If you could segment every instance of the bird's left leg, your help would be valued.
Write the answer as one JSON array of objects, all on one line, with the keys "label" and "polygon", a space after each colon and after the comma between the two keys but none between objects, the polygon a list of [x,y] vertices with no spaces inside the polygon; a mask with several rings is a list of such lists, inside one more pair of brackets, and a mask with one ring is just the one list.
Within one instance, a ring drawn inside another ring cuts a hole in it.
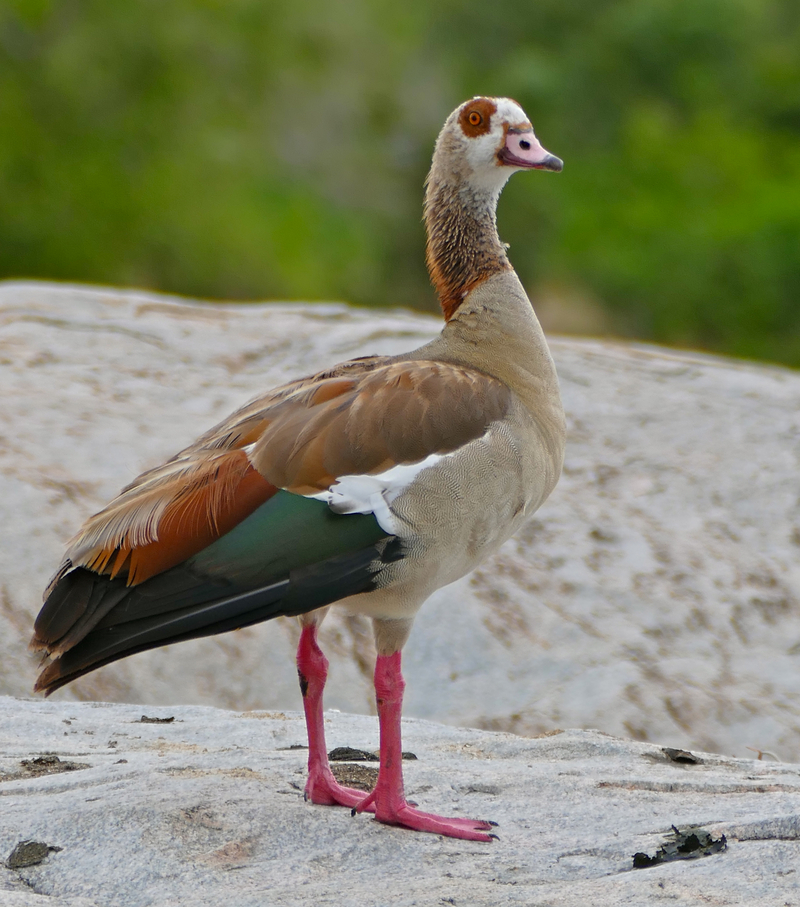
[{"label": "bird's left leg", "polygon": [[300,617],[302,627],[296,660],[306,720],[309,752],[308,757],[308,776],[304,793],[305,799],[318,804],[354,807],[364,799],[363,791],[344,787],[336,781],[329,766],[324,731],[323,694],[328,668],[328,661],[318,644],[317,631],[325,612],[320,610]]}]

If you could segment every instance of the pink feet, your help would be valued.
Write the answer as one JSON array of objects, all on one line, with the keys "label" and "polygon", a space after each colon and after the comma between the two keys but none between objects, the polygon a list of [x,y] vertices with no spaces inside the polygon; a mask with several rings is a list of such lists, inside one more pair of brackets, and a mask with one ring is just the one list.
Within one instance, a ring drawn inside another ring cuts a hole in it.
[{"label": "pink feet", "polygon": [[315,626],[310,624],[303,627],[297,654],[298,671],[304,702],[309,743],[308,778],[305,789],[305,799],[320,805],[342,805],[350,808],[353,814],[372,811],[379,822],[455,838],[487,842],[498,837],[490,832],[495,823],[474,819],[448,818],[424,812],[409,803],[405,798],[402,773],[401,716],[404,682],[400,668],[400,651],[388,656],[378,656],[375,671],[375,685],[380,726],[380,770],[375,789],[365,797],[363,792],[340,785],[334,777],[329,766],[325,742],[322,696],[327,676],[328,662],[317,643]]},{"label": "pink feet", "polygon": [[[363,791],[343,786],[337,782],[326,761],[325,765],[317,765],[310,767],[304,793],[305,800],[320,805],[340,805],[353,809],[366,799]],[[369,811],[374,812],[374,806]]]},{"label": "pink feet", "polygon": [[400,668],[401,658],[399,651],[389,656],[378,656],[375,671],[375,686],[380,726],[380,768],[378,780],[373,792],[354,808],[354,813],[374,809],[376,820],[385,823],[456,838],[489,842],[497,836],[489,833],[493,825],[486,821],[470,819],[448,818],[424,812],[410,805],[405,798],[402,771],[401,727],[402,699],[405,685]]},{"label": "pink feet", "polygon": [[448,818],[424,812],[413,807],[403,798],[394,803],[390,794],[385,800],[374,791],[352,810],[354,814],[370,809],[375,810],[375,819],[386,824],[402,826],[415,830],[463,839],[489,842],[498,836],[489,832],[497,823],[474,819]]}]

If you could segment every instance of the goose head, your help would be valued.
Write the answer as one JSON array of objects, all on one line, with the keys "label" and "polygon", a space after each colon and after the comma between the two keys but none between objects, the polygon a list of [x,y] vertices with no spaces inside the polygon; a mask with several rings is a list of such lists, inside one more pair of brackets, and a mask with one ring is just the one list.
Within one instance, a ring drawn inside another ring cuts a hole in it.
[{"label": "goose head", "polygon": [[482,190],[496,196],[514,171],[532,169],[558,171],[563,170],[563,161],[543,148],[536,136],[529,118],[517,102],[507,98],[475,97],[461,105],[449,116],[438,138],[433,163],[432,176],[450,184],[454,182],[478,192]]},{"label": "goose head", "polygon": [[469,292],[497,272],[511,269],[504,246],[497,235],[495,215],[500,192],[511,174],[520,170],[562,170],[563,162],[540,145],[529,119],[518,103],[508,98],[475,97],[459,106],[447,119],[437,140],[426,188],[425,215],[427,234],[426,261],[446,319],[451,318]]}]

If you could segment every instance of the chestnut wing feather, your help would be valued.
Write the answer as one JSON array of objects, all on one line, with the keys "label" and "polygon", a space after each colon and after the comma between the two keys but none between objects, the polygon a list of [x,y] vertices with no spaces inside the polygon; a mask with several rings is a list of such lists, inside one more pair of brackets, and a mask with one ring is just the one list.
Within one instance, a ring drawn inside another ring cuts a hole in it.
[{"label": "chestnut wing feather", "polygon": [[[45,600],[61,577],[72,568],[80,566],[111,577],[122,576],[129,585],[136,585],[195,554],[233,528],[278,491],[278,486],[266,479],[250,462],[246,449],[257,441],[269,423],[272,409],[287,397],[305,405],[317,395],[323,400],[352,387],[352,380],[342,384],[336,370],[289,383],[248,403],[163,464],[141,474],[104,508],[88,519],[68,544],[64,559],[45,592]],[[375,359],[346,363],[342,370],[371,371]]]}]

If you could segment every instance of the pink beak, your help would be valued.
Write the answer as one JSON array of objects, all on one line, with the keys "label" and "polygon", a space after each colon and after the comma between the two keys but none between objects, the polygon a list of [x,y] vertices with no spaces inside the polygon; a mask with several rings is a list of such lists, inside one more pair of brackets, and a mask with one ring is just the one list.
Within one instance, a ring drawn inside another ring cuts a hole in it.
[{"label": "pink beak", "polygon": [[542,147],[532,130],[521,130],[508,128],[505,144],[498,153],[498,157],[501,163],[508,166],[525,169],[543,169],[557,172],[563,170],[563,161],[557,157],[551,154]]}]

